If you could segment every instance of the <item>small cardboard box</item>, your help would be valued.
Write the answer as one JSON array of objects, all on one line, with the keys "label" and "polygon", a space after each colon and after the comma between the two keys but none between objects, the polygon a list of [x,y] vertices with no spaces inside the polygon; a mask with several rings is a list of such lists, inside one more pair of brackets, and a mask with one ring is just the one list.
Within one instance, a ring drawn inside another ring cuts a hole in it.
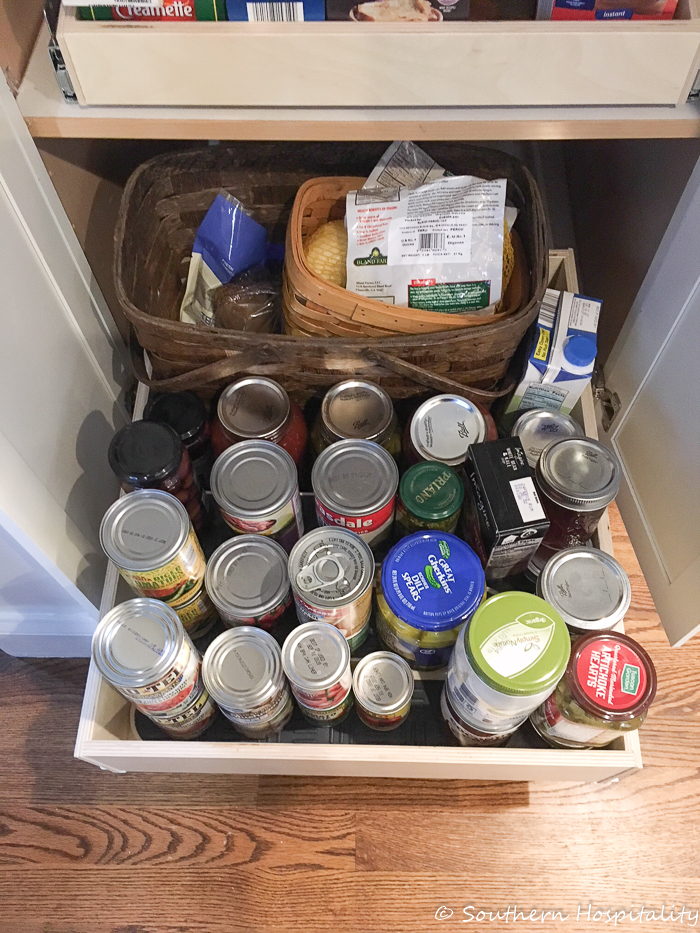
[{"label": "small cardboard box", "polygon": [[538,19],[549,18],[553,20],[650,20],[673,19],[678,0],[552,0],[540,0],[540,9],[550,7],[552,17],[543,15],[538,11]]},{"label": "small cardboard box", "polygon": [[78,7],[79,18],[83,20],[113,20],[160,21],[207,20],[211,21],[226,20],[225,0],[162,0],[153,4],[137,3],[110,3]]},{"label": "small cardboard box", "polygon": [[228,19],[232,21],[279,22],[323,21],[325,17],[325,0],[286,0],[282,2],[276,0],[227,0]]},{"label": "small cardboard box", "polygon": [[[363,3],[358,0],[325,0],[326,19],[334,21],[405,22],[409,21],[432,22],[467,20],[470,14],[470,0],[455,0],[451,2],[444,0],[373,0]],[[376,12],[372,11],[376,3]]]}]

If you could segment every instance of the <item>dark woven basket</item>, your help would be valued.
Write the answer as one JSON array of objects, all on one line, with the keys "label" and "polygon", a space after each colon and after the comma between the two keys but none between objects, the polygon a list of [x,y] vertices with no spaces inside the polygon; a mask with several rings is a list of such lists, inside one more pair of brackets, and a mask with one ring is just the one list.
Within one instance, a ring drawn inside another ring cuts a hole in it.
[{"label": "dark woven basket", "polygon": [[[178,317],[195,232],[216,194],[222,187],[235,195],[268,231],[273,242],[284,242],[286,226],[299,185],[317,175],[346,174],[367,175],[385,147],[291,143],[212,147],[156,157],[138,168],[129,179],[123,196],[115,237],[114,281],[120,304],[135,333],[132,358],[139,379],[160,390],[194,389],[206,397],[241,374],[254,373],[274,377],[301,401],[354,373],[382,384],[393,398],[407,397],[427,388],[443,391],[460,390],[487,405],[511,389],[503,381],[516,348],[535,317],[546,285],[548,260],[543,206],[534,178],[520,161],[499,151],[459,144],[429,144],[430,154],[453,173],[508,179],[508,198],[520,211],[515,225],[526,252],[530,280],[528,299],[517,313],[458,332],[370,338],[321,338],[252,334],[180,323]],[[146,349],[154,371],[151,379],[146,375],[141,348]]]}]

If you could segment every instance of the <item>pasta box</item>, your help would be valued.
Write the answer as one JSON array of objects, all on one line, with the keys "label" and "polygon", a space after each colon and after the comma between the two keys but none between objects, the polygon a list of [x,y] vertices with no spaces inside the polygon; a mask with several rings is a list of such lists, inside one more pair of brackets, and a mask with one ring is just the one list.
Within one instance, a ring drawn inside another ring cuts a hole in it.
[{"label": "pasta box", "polygon": [[112,3],[81,6],[77,9],[79,18],[85,20],[99,20],[174,21],[193,20],[200,21],[207,20],[214,21],[226,19],[226,14],[224,0],[162,0],[162,3]]}]

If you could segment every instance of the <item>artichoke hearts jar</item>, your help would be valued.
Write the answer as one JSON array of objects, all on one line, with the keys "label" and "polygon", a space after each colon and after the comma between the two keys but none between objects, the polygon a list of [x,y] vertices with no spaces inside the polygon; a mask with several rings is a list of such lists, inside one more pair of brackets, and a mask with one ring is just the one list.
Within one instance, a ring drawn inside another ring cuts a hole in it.
[{"label": "artichoke hearts jar", "polygon": [[346,718],[353,704],[350,652],[347,640],[336,627],[323,622],[308,622],[294,629],[284,642],[282,653],[283,668],[302,713],[308,720],[316,724],[337,724]]},{"label": "artichoke hearts jar", "polygon": [[343,439],[364,439],[380,444],[396,459],[401,455],[401,437],[396,416],[391,399],[384,389],[369,381],[353,379],[339,383],[328,390],[323,399],[322,406],[311,433],[312,448],[316,456],[333,443]]},{"label": "artichoke hearts jar", "polygon": [[353,689],[358,717],[368,726],[377,731],[390,731],[401,725],[409,715],[414,687],[414,680],[412,672],[406,661],[393,652],[377,651],[362,658],[356,665],[353,676]]}]

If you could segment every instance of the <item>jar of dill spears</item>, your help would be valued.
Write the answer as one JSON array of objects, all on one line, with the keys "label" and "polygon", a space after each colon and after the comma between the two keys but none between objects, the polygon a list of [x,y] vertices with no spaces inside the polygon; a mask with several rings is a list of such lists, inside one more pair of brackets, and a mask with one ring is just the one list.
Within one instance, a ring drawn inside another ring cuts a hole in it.
[{"label": "jar of dill spears", "polygon": [[419,531],[434,530],[453,534],[457,526],[464,495],[463,483],[453,469],[443,464],[435,462],[423,462],[410,467],[401,479],[397,504],[396,523],[400,534],[405,536]]},{"label": "jar of dill spears", "polygon": [[454,535],[433,532],[413,534],[401,540],[389,553],[383,564],[380,584],[377,589],[377,605],[376,626],[378,635],[386,647],[405,658],[415,668],[425,670],[442,668],[449,660],[460,626],[470,619],[484,597],[485,587],[484,571],[478,558],[469,546]]}]

